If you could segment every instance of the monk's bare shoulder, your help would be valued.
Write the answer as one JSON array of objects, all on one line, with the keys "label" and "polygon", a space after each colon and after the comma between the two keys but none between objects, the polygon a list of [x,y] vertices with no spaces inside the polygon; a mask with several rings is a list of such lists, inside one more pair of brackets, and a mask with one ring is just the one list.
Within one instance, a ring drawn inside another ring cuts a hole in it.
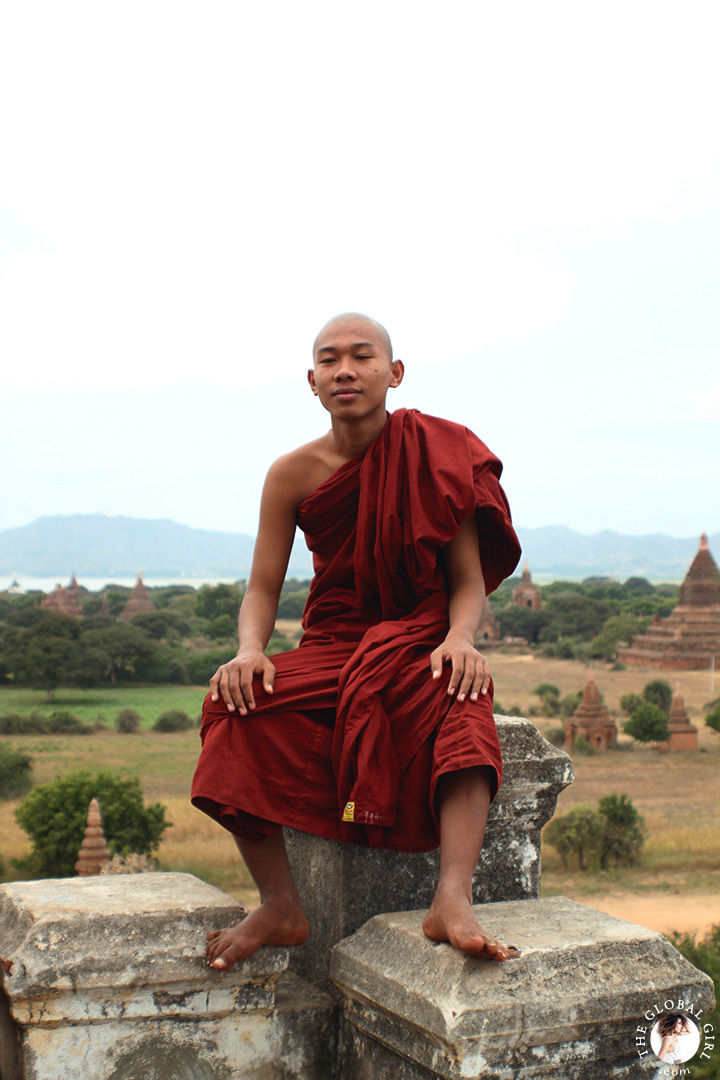
[{"label": "monk's bare shoulder", "polygon": [[334,449],[330,433],[301,446],[277,459],[269,469],[266,481],[266,492],[270,497],[278,499],[297,508],[303,500],[326,480],[342,465],[344,460]]}]

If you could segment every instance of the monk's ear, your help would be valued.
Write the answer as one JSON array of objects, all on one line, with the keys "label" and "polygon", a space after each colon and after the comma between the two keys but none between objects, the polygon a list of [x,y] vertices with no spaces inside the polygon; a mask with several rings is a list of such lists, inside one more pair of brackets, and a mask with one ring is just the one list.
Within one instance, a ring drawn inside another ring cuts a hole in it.
[{"label": "monk's ear", "polygon": [[404,374],[404,363],[398,359],[391,362],[391,376],[390,387],[393,388],[399,386],[402,381]]},{"label": "monk's ear", "polygon": [[314,370],[309,368],[307,375],[309,384],[311,388],[314,395],[317,397],[318,393],[316,385]]}]

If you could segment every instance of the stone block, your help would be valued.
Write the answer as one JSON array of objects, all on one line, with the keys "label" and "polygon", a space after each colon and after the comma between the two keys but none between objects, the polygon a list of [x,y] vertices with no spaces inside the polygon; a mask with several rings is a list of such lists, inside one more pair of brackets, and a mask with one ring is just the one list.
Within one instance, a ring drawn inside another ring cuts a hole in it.
[{"label": "stone block", "polygon": [[[409,854],[375,850],[336,842],[287,829],[285,833],[293,873],[312,927],[308,942],[291,953],[291,970],[327,989],[330,955],[333,945],[354,932],[375,914],[429,907],[436,887],[440,852]],[[572,764],[567,754],[546,741],[532,722],[520,718],[496,717],[503,757],[504,777],[502,787],[490,810],[484,844],[473,882],[474,903],[539,897],[541,828],[553,815],[559,793],[573,781]]]},{"label": "stone block", "polygon": [[236,900],[188,874],[151,873],[23,882],[0,886],[0,953],[6,968],[0,999],[0,1074],[4,1080],[175,1080],[326,1080],[333,1030],[333,1001],[293,975],[278,989],[279,980],[287,966],[287,949],[264,948],[228,972],[215,972],[203,962],[206,932],[238,921],[244,912]]},{"label": "stone block", "polygon": [[541,1080],[604,1080],[653,1076],[659,1063],[651,1052],[640,1057],[635,1041],[636,1027],[648,1024],[643,1012],[668,998],[693,1003],[695,1010],[710,1010],[713,999],[712,981],[689,964],[661,935],[560,897],[546,899],[487,904],[477,913],[482,922],[497,938],[519,946],[521,957],[504,963],[468,958],[446,944],[431,943],[422,933],[422,911],[380,915],[333,949],[332,976],[345,997],[342,1042],[342,1080],[426,1080],[437,1076],[450,1080]]}]

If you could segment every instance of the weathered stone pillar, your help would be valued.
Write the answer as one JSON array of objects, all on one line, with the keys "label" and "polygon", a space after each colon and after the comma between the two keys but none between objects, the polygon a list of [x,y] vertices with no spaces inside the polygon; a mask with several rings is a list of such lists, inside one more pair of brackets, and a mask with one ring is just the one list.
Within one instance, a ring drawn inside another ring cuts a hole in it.
[{"label": "weathered stone pillar", "polygon": [[648,1035],[638,1047],[636,1031],[652,1027],[643,1013],[668,999],[694,1005],[696,1017],[713,1007],[713,982],[690,965],[661,935],[561,897],[487,904],[478,916],[500,939],[518,945],[522,956],[504,963],[468,958],[448,945],[430,942],[422,933],[422,911],[379,915],[333,949],[332,975],[345,997],[341,1060],[341,1080],[539,1080],[631,1080],[654,1077],[660,1065],[649,1046]]},{"label": "weathered stone pillar", "polygon": [[6,970],[0,994],[0,1075],[3,1080],[313,1080],[331,1076],[335,1058],[331,1000],[295,976],[286,974],[287,950],[265,948],[227,973],[214,972],[203,963],[207,931],[236,923],[244,911],[233,898],[187,874],[149,873],[13,883],[0,887],[0,953]]},{"label": "weathered stone pillar", "polygon": [[[378,913],[429,908],[437,881],[440,853],[402,854],[347,845],[287,829],[285,833],[293,872],[312,927],[309,942],[291,952],[291,970],[324,988],[328,988],[330,956],[333,946]],[[503,758],[504,778],[501,790],[490,810],[485,840],[473,884],[474,902],[536,898],[540,891],[540,830],[554,813],[559,793],[573,781],[572,762],[566,753],[547,742],[532,723],[522,718],[496,717]]]}]

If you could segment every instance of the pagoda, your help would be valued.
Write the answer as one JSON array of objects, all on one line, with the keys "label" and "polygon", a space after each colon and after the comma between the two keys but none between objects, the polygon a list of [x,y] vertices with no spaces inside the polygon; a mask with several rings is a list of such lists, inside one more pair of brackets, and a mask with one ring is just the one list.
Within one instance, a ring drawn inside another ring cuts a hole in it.
[{"label": "pagoda", "polygon": [[689,719],[684,706],[684,701],[680,691],[676,690],[673,697],[669,715],[669,727],[670,735],[668,740],[658,744],[656,748],[661,752],[692,750],[698,750],[698,728]]},{"label": "pagoda", "polygon": [[475,636],[475,643],[478,648],[499,644],[500,640],[500,629],[494,614],[489,598],[486,600],[482,618]]},{"label": "pagoda", "polygon": [[532,582],[531,574],[526,560],[524,567],[520,583],[515,588],[512,595],[512,603],[518,606],[528,607],[532,610],[538,610],[542,607],[541,594],[540,588]]},{"label": "pagoda", "polygon": [[703,534],[696,554],[680,589],[679,603],[667,618],[656,616],[651,625],[641,634],[634,637],[632,645],[617,649],[618,660],[631,666],[669,670],[696,670],[707,668],[713,661],[720,664],[720,572],[710,551],[707,536]]},{"label": "pagoda", "polygon": [[571,749],[578,737],[585,737],[593,748],[605,750],[616,745],[618,732],[616,723],[610,716],[602,703],[592,668],[588,674],[581,701],[573,715],[565,721],[565,747]]},{"label": "pagoda", "polygon": [[66,588],[58,584],[53,592],[43,598],[40,604],[41,608],[68,616],[75,617],[82,617],[83,612],[82,603],[82,590],[77,581],[74,572],[69,584]]},{"label": "pagoda", "polygon": [[153,612],[157,610],[155,605],[150,598],[148,590],[142,580],[141,574],[139,572],[136,584],[132,590],[129,598],[118,618],[121,621],[128,621],[138,614],[144,614]]}]

